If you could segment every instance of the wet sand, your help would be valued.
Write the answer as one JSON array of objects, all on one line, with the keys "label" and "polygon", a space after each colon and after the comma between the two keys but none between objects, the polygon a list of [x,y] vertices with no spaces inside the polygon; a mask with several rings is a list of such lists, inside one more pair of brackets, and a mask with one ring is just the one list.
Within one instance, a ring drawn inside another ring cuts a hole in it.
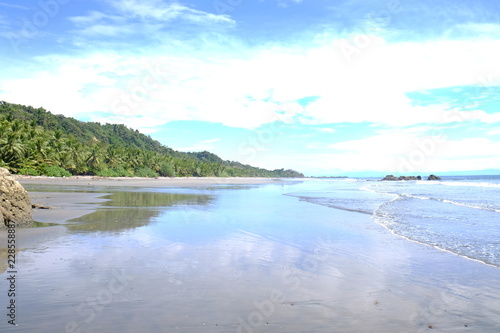
[{"label": "wet sand", "polygon": [[[58,180],[54,188],[85,192],[44,192],[55,183],[37,179],[34,185],[30,180],[20,180],[27,187],[44,191],[30,191],[33,201],[57,208],[35,211],[35,218],[45,222],[56,221],[66,225],[44,228],[26,229],[26,234],[35,234],[20,253],[22,285],[18,317],[21,325],[14,329],[0,321],[1,332],[31,332],[35,328],[41,332],[250,332],[497,332],[500,327],[500,274],[498,269],[394,236],[373,221],[369,215],[339,210],[300,201],[296,198],[282,195],[295,189],[294,185],[283,183],[243,187],[211,187],[209,180],[194,180],[198,185],[178,185],[171,189],[141,184],[141,180],[127,180],[123,188],[117,187],[117,180],[105,180],[97,185],[87,184],[89,180]],[[1,304],[6,302],[5,295],[0,294]]]},{"label": "wet sand", "polygon": [[[30,176],[14,175],[14,178],[27,188],[32,204],[36,204],[44,208],[33,209],[33,217],[35,221],[45,223],[67,224],[69,220],[92,213],[104,199],[98,199],[106,193],[90,193],[97,187],[134,187],[138,188],[147,187],[153,188],[158,187],[191,187],[217,185],[244,185],[278,183],[283,183],[285,179],[269,178],[229,177],[225,178],[215,177],[178,177],[174,178],[162,177],[155,178],[135,177],[106,177],[84,176],[62,177]],[[59,228],[56,233],[54,228],[49,231],[43,227],[18,229],[18,235],[22,244],[28,245],[32,242],[36,243],[50,236],[51,233],[56,234],[63,232],[65,228]],[[57,186],[56,190],[76,186],[76,190],[80,187],[86,192],[41,192],[30,190],[30,185],[43,187],[48,186]],[[7,234],[7,230],[0,230],[0,249],[5,248]]]},{"label": "wet sand", "polygon": [[[174,178],[160,177],[156,178],[134,177],[105,177],[85,176],[63,177],[29,176],[14,175],[15,179],[19,181],[28,191],[32,204],[37,204],[43,208],[33,209],[33,221],[44,223],[55,223],[61,225],[67,224],[71,220],[92,213],[106,199],[99,199],[107,193],[95,193],[89,192],[96,188],[117,187],[134,187],[138,188],[147,187],[153,188],[158,187],[189,187],[219,185],[244,185],[278,183],[283,183],[284,179],[235,177],[222,178],[218,177],[180,177]],[[48,227],[25,228],[17,230],[18,241],[21,247],[31,247],[53,237],[57,237],[66,232],[66,228],[59,226],[46,226]],[[7,239],[7,230],[0,230],[0,249],[6,249]],[[54,189],[58,192],[41,192],[30,190],[30,186],[38,186],[43,189],[44,185]],[[85,192],[59,192],[59,190],[73,187],[77,191],[79,187]],[[6,267],[3,261],[0,265],[0,272],[4,271]]]}]

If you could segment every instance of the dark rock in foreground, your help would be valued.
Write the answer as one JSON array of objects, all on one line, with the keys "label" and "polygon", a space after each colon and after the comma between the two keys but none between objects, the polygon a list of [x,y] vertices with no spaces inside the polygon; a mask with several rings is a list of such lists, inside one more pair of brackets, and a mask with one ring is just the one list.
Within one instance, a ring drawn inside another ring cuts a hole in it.
[{"label": "dark rock in foreground", "polygon": [[428,178],[427,180],[441,180],[441,178],[435,175],[431,174]]},{"label": "dark rock in foreground", "polygon": [[0,229],[4,228],[9,224],[13,224],[17,227],[24,227],[31,226],[33,221],[32,216],[32,208],[29,197],[27,192],[19,182],[14,179],[6,168],[0,168]]}]

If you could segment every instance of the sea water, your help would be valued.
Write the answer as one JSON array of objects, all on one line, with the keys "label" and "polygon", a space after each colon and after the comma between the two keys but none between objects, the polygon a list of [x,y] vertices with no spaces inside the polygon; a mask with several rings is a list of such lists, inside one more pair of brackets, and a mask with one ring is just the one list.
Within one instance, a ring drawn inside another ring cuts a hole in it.
[{"label": "sea water", "polygon": [[374,220],[395,234],[411,240],[494,266],[500,267],[500,176],[450,176],[438,181],[380,181],[376,179],[327,179],[319,180],[316,190],[290,193],[290,195],[297,196],[306,201],[339,209],[351,210],[372,215]]}]

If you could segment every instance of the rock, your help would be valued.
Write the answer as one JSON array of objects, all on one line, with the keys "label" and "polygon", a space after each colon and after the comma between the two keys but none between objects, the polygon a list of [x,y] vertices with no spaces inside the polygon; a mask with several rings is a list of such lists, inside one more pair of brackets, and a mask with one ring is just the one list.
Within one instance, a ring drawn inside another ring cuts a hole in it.
[{"label": "rock", "polygon": [[399,181],[406,180],[404,181],[417,180],[421,180],[421,178],[419,175],[418,177],[412,176],[402,176],[396,177],[393,175],[387,175],[381,180],[384,181]]},{"label": "rock", "polygon": [[418,180],[422,180],[422,177],[420,175],[415,178]]},{"label": "rock", "polygon": [[41,204],[35,203],[34,203],[30,206],[34,209],[55,209],[55,207],[51,206],[46,206]]},{"label": "rock", "polygon": [[24,227],[31,226],[33,221],[32,216],[32,206],[27,192],[19,182],[12,177],[8,170],[4,168],[0,168],[0,225],[0,229],[5,228],[10,223],[14,223],[16,227]]},{"label": "rock", "polygon": [[397,179],[399,180],[403,180],[408,181],[412,180],[416,180],[418,179],[414,176],[401,176]]},{"label": "rock", "polygon": [[441,178],[435,175],[431,174],[428,178],[427,180],[441,180]]}]

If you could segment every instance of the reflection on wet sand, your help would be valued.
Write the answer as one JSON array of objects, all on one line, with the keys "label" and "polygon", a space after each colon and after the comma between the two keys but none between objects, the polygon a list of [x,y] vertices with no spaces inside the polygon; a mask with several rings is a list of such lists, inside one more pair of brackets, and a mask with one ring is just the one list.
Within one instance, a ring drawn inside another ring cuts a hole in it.
[{"label": "reflection on wet sand", "polygon": [[[35,217],[45,222],[34,221],[32,227],[18,230],[16,236],[18,245],[17,252],[22,252],[27,248],[34,248],[47,241],[58,237],[67,231],[74,232],[115,232],[145,226],[162,214],[167,209],[177,206],[187,206],[196,207],[209,205],[214,200],[214,196],[199,194],[121,191],[102,196],[97,192],[31,192],[32,200],[36,202],[43,202],[47,200],[53,200],[55,205],[60,206],[49,210],[37,211]],[[4,273],[7,269],[7,233],[5,229],[0,236],[0,273]],[[66,221],[66,206],[70,206],[72,212],[82,216]],[[54,190],[54,187],[46,187],[45,190]],[[80,204],[76,201],[89,202]],[[68,199],[72,204],[65,203]]]},{"label": "reflection on wet sand", "polygon": [[148,224],[154,218],[162,214],[166,208],[181,205],[202,206],[210,204],[213,200],[213,196],[207,195],[168,193],[123,191],[100,197],[107,200],[94,212],[72,220],[72,222],[79,222],[68,226],[69,231],[118,231],[140,227]]}]

